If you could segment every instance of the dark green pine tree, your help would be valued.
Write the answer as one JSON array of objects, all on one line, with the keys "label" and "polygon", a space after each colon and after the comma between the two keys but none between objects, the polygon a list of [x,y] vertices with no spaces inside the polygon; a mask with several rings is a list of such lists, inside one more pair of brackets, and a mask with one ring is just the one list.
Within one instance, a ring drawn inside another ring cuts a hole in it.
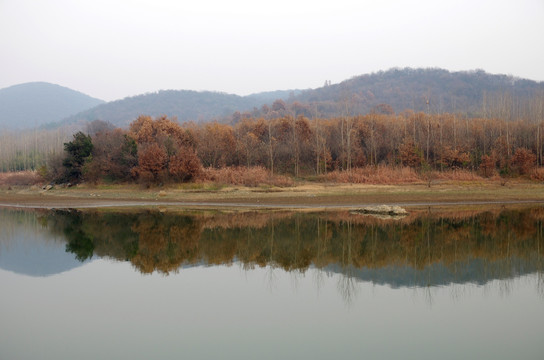
[{"label": "dark green pine tree", "polygon": [[90,136],[85,134],[80,131],[74,135],[73,141],[64,144],[64,149],[67,154],[63,161],[63,165],[66,169],[65,176],[65,181],[77,183],[81,181],[83,177],[83,168],[86,162],[90,159],[93,147],[92,141]]}]

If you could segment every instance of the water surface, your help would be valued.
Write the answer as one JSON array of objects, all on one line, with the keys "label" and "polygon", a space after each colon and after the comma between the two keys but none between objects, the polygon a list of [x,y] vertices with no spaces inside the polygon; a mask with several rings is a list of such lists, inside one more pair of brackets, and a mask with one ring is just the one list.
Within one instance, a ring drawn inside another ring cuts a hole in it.
[{"label": "water surface", "polygon": [[0,210],[0,282],[3,288],[0,300],[0,359],[122,359],[177,358],[198,359],[220,358],[235,359],[327,359],[331,358],[406,359],[543,359],[544,349],[542,335],[544,329],[543,208],[503,209],[489,211],[471,211],[443,214],[432,211],[398,220],[372,218],[345,212],[306,214],[282,212],[212,213],[164,213],[157,211],[122,213],[114,211],[24,211]]}]

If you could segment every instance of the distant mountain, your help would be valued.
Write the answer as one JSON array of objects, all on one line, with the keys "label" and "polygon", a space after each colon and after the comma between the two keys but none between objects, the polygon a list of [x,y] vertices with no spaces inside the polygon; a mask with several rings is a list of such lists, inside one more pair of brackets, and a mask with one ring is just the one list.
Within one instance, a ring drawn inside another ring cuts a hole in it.
[{"label": "distant mountain", "polygon": [[30,128],[53,122],[58,121],[71,115],[96,106],[105,102],[68,88],[57,85],[44,82],[34,82],[16,85],[6,88],[0,89],[0,129],[19,129]]},{"label": "distant mountain", "polygon": [[[297,102],[306,106],[313,111],[317,110],[320,116],[339,116],[347,112],[352,115],[367,114],[380,104],[389,104],[397,113],[410,108],[415,111],[448,112],[464,113],[468,115],[477,115],[481,111],[484,96],[501,93],[505,93],[517,100],[525,100],[544,90],[544,82],[538,82],[505,75],[493,75],[481,70],[454,72],[433,68],[425,69],[395,68],[389,70],[354,77],[339,83],[315,89],[303,91],[292,98],[288,105]],[[427,110],[427,98],[430,102]]]},{"label": "distant mountain", "polygon": [[248,111],[278,99],[285,99],[292,98],[301,91],[297,90],[273,91],[241,96],[225,93],[204,91],[200,92],[187,90],[164,90],[157,92],[130,97],[100,105],[96,107],[66,118],[62,122],[63,124],[97,120],[107,121],[117,126],[125,127],[140,115],[149,115],[154,117],[164,115],[177,118],[180,122],[191,121],[206,121],[230,117],[235,111]]}]

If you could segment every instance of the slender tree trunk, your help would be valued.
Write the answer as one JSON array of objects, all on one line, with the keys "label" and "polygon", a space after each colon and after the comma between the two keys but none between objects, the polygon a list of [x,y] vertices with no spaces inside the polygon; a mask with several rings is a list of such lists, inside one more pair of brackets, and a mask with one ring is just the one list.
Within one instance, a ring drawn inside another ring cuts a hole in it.
[{"label": "slender tree trunk", "polygon": [[510,145],[510,137],[509,126],[509,122],[507,119],[506,124],[506,135],[507,151],[507,155],[509,159],[511,154]]},{"label": "slender tree trunk", "polygon": [[486,124],[487,120],[485,118],[483,121],[483,154],[487,154],[486,139]]},{"label": "slender tree trunk", "polygon": [[441,116],[440,118],[440,170],[443,171],[443,152],[444,147],[443,144],[443,121]]},{"label": "slender tree trunk", "polygon": [[273,142],[272,135],[272,127],[271,120],[268,120],[268,129],[269,145],[268,143],[270,165],[270,169],[272,176],[274,173],[274,166],[273,151],[273,147],[272,140]]},{"label": "slender tree trunk", "polygon": [[341,165],[344,171],[345,169],[344,162],[346,157],[345,150],[344,131],[345,125],[344,127],[345,119],[346,118],[342,117],[341,122],[341,132],[340,130],[341,136]]},{"label": "slender tree trunk", "polygon": [[353,121],[348,119],[346,125],[346,130],[347,150],[347,170],[350,171],[351,171],[351,124],[349,124]]},{"label": "slender tree trunk", "polygon": [[426,149],[426,159],[427,163],[429,163],[429,159],[430,143],[430,131],[431,127],[430,120],[430,115],[427,114],[427,130]]},{"label": "slender tree trunk", "polygon": [[541,167],[543,162],[542,155],[542,140],[540,134],[542,126],[544,122],[544,93],[542,93],[539,100],[538,105],[538,127],[539,139],[537,151],[537,155],[539,159],[538,163]]},{"label": "slender tree trunk", "polygon": [[426,102],[427,104],[427,135],[426,148],[427,152],[426,155],[426,159],[427,163],[429,163],[429,159],[430,141],[430,131],[431,127],[430,110],[430,101],[428,98]]},{"label": "slender tree trunk", "polygon": [[320,168],[319,164],[320,158],[320,152],[321,148],[319,142],[319,126],[318,121],[316,116],[315,120],[315,142],[316,162],[316,175],[320,175]]},{"label": "slender tree trunk", "polygon": [[456,116],[454,113],[453,120],[453,131],[454,145],[454,149],[457,150],[457,133],[456,120]]}]

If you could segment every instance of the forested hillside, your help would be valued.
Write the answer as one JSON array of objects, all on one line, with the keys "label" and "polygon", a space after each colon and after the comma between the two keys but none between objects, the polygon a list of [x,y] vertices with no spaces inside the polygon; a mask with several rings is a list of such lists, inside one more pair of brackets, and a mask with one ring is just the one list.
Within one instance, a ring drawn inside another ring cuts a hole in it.
[{"label": "forested hillside", "polygon": [[324,87],[302,91],[284,104],[271,103],[259,109],[258,113],[252,112],[250,116],[260,116],[271,117],[290,114],[321,117],[350,116],[365,114],[372,112],[389,113],[399,113],[407,109],[417,112],[422,111],[435,114],[444,113],[454,113],[466,115],[470,117],[485,116],[499,116],[499,114],[484,113],[490,109],[498,109],[503,105],[498,102],[509,101],[513,119],[527,109],[527,102],[538,94],[544,93],[544,83],[502,75],[493,75],[480,70],[473,71],[451,72],[441,69],[395,69],[354,77],[337,84],[326,83]]},{"label": "forested hillside", "polygon": [[32,128],[60,120],[66,117],[96,106],[105,102],[68,88],[53,84],[42,82],[35,82],[17,85],[2,89],[0,89],[0,129],[17,129]]}]

